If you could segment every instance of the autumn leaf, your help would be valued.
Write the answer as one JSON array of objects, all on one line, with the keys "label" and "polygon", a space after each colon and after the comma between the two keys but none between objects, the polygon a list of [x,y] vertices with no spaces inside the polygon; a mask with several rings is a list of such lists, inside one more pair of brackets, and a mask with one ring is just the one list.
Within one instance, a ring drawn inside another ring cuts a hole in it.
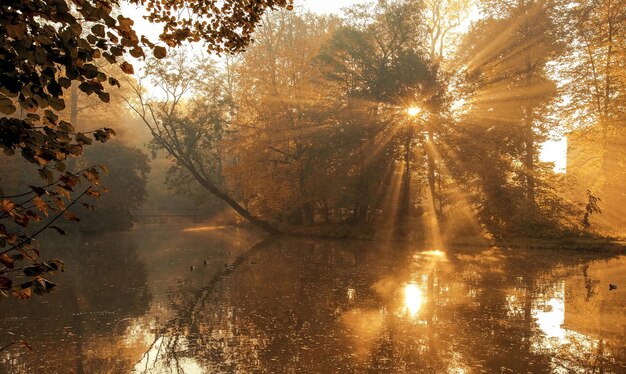
[{"label": "autumn leaf", "polygon": [[105,35],[105,29],[104,25],[100,24],[96,24],[91,28],[91,32],[95,35],[99,37],[104,37]]},{"label": "autumn leaf", "polygon": [[1,276],[0,277],[0,290],[9,290],[12,286],[12,280],[8,278]]},{"label": "autumn leaf", "polygon": [[59,180],[69,187],[73,187],[80,183],[80,179],[81,178],[76,175],[70,173],[66,173],[66,174],[59,177]]},{"label": "autumn leaf", "polygon": [[0,201],[0,207],[3,211],[8,212],[10,212],[15,209],[15,204],[9,200],[5,200],[7,199]]},{"label": "autumn leaf", "polygon": [[106,103],[110,102],[110,94],[106,92],[101,92],[97,94],[99,95],[97,96],[101,99],[100,100]]},{"label": "autumn leaf", "polygon": [[13,269],[14,267],[14,259],[6,254],[2,254],[1,256],[0,254],[0,263],[1,263],[6,267],[10,269]]},{"label": "autumn leaf", "polygon": [[62,98],[58,98],[50,97],[49,99],[49,103],[52,108],[53,109],[59,111],[64,110],[65,108],[65,103],[63,99]]},{"label": "autumn leaf", "polygon": [[47,191],[43,188],[37,186],[29,185],[29,186],[37,195],[38,196],[46,195],[47,193]]},{"label": "autumn leaf", "polygon": [[130,50],[130,52],[131,56],[135,58],[145,57],[143,50],[139,47],[136,47]]},{"label": "autumn leaf", "polygon": [[31,210],[27,210],[25,213],[26,216],[31,219],[35,221],[35,222],[39,222],[41,221],[41,217]]},{"label": "autumn leaf", "polygon": [[108,174],[109,172],[109,170],[107,166],[103,164],[98,164],[94,166],[98,168],[105,174]]},{"label": "autumn leaf", "polygon": [[57,197],[53,197],[53,199],[52,199],[58,210],[62,210],[66,208],[65,204],[62,199],[61,199]]},{"label": "autumn leaf", "polygon": [[10,115],[16,112],[16,107],[13,105],[13,101],[7,98],[0,98],[0,112],[7,115]]},{"label": "autumn leaf", "polygon": [[30,219],[27,216],[19,214],[13,214],[12,217],[14,222],[23,227],[28,227]]},{"label": "autumn leaf", "polygon": [[30,299],[32,296],[32,292],[31,288],[27,288],[21,289],[18,288],[13,290],[13,295],[18,299],[23,300]]},{"label": "autumn leaf", "polygon": [[61,186],[56,186],[56,188],[55,188],[58,194],[64,197],[69,201],[71,201],[71,196],[69,191]]},{"label": "autumn leaf", "polygon": [[120,65],[121,70],[125,73],[130,75],[133,74],[134,74],[134,70],[133,66],[129,63],[124,61]]},{"label": "autumn leaf", "polygon": [[97,190],[93,189],[90,188],[86,193],[90,196],[95,198],[99,198],[101,196],[101,192]]},{"label": "autumn leaf", "polygon": [[96,170],[92,168],[92,169],[85,170],[82,174],[84,178],[85,178],[91,183],[97,186],[100,182],[99,174]]},{"label": "autumn leaf", "polygon": [[51,282],[43,278],[38,276],[35,280],[34,285],[34,292],[38,294],[39,295],[41,295],[45,293],[49,293],[53,288],[57,286],[57,284]]},{"label": "autumn leaf", "polygon": [[64,214],[64,216],[68,221],[79,222],[80,222],[80,218],[73,213],[68,211],[67,210]]},{"label": "autumn leaf", "polygon": [[132,31],[132,27],[134,23],[132,19],[124,17],[120,14],[117,18],[119,23],[119,30],[125,33],[128,33]]},{"label": "autumn leaf", "polygon": [[153,52],[154,56],[158,59],[160,59],[165,58],[167,54],[166,49],[165,47],[161,46],[155,46]]},{"label": "autumn leaf", "polygon": [[23,272],[25,276],[32,277],[37,276],[45,272],[45,270],[39,265],[34,265],[30,266],[27,266],[23,268]]},{"label": "autumn leaf", "polygon": [[82,133],[77,133],[75,136],[75,140],[78,142],[88,145],[92,143],[92,139],[88,137]]}]

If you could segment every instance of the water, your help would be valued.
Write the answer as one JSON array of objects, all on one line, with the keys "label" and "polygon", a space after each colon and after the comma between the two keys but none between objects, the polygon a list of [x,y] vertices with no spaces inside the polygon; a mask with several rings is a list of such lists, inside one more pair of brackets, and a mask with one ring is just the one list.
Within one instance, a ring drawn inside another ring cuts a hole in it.
[{"label": "water", "polygon": [[[53,294],[26,302],[0,300],[0,346],[23,339],[32,350],[18,343],[0,353],[0,372],[13,373],[488,373],[498,372],[529,373],[626,372],[626,256],[609,258],[590,253],[549,250],[509,250],[493,248],[420,248],[386,243],[285,238],[264,242],[259,235],[231,228],[209,227],[191,231],[178,227],[154,225],[123,234],[109,234],[83,239],[74,236],[54,247],[69,269],[52,280],[62,284]],[[609,291],[609,283],[617,284],[619,289]]]}]

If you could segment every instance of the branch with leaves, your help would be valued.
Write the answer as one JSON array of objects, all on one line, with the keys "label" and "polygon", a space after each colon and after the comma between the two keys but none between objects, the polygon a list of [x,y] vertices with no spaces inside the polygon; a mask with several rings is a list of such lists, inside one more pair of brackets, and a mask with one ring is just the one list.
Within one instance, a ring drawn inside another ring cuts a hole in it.
[{"label": "branch with leaves", "polygon": [[[19,299],[29,299],[33,293],[40,294],[46,293],[53,289],[56,285],[43,277],[44,274],[64,270],[64,263],[60,260],[40,261],[40,253],[35,244],[36,237],[47,229],[51,229],[64,236],[66,232],[60,227],[53,225],[60,218],[76,222],[80,221],[79,217],[69,210],[86,195],[97,198],[108,189],[102,187],[98,188],[100,181],[100,173],[107,171],[106,167],[100,165],[87,168],[75,173],[67,172],[54,181],[43,187],[30,186],[31,191],[14,196],[25,198],[21,202],[15,202],[7,198],[0,201],[0,220],[6,220],[6,225],[0,222],[0,262],[4,267],[0,269],[0,295],[7,296],[11,293]],[[49,212],[57,212],[54,216],[48,218],[45,224],[29,235],[25,230],[34,222],[43,222],[45,218],[49,216]],[[74,198],[70,195],[81,182],[81,178],[92,184]],[[79,202],[87,208],[93,207],[89,203]],[[15,266],[24,262],[28,264],[21,266]]]}]

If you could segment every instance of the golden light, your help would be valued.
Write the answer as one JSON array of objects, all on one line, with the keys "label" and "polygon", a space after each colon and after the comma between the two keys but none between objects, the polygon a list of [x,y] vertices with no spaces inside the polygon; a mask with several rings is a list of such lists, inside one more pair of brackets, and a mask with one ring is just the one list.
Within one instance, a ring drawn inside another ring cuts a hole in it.
[{"label": "golden light", "polygon": [[347,294],[348,300],[353,301],[355,299],[356,295],[356,289],[349,287],[347,291]]},{"label": "golden light", "polygon": [[186,228],[182,230],[185,232],[198,232],[213,231],[218,230],[229,227],[227,226],[203,226],[201,227],[196,227]]},{"label": "golden light", "polygon": [[436,249],[434,250],[430,250],[422,252],[423,256],[424,255],[435,257],[445,257],[446,253],[440,250]]},{"label": "golden light", "polygon": [[410,317],[415,317],[421,307],[423,300],[422,291],[414,284],[407,284],[404,289],[405,298],[404,303],[405,301],[405,307]]},{"label": "golden light", "polygon": [[407,114],[412,117],[414,117],[418,115],[422,112],[422,109],[416,106],[412,106],[407,109]]}]

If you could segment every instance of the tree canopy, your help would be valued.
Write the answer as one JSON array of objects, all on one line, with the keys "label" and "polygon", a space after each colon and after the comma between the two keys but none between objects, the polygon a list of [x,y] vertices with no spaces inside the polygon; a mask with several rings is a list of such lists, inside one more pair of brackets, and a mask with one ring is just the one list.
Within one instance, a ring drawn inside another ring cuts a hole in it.
[{"label": "tree canopy", "polygon": [[[59,121],[55,111],[63,110],[66,106],[63,94],[75,80],[83,92],[96,95],[106,103],[110,97],[106,86],[120,86],[120,81],[104,72],[97,60],[101,57],[118,66],[126,73],[131,74],[135,71],[125,57],[129,55],[137,58],[146,57],[144,49],[148,49],[159,59],[166,55],[165,47],[153,43],[145,37],[139,38],[133,27],[135,21],[120,14],[115,16],[118,1],[100,1],[31,0],[1,4],[0,12],[0,111],[14,118],[2,118],[0,137],[0,144],[8,155],[19,149],[26,159],[44,167],[52,161],[62,165],[67,156],[78,156],[85,141],[82,134],[75,132],[71,123]],[[242,51],[251,40],[251,35],[266,9],[277,7],[292,7],[287,0],[244,1],[240,0],[198,2],[149,0],[134,0],[130,2],[144,6],[149,13],[148,20],[163,23],[163,31],[160,36],[161,41],[173,47],[187,41],[202,41],[211,52],[230,52]],[[94,132],[96,140],[106,140],[112,132],[108,127]]]},{"label": "tree canopy", "polygon": [[[83,153],[83,148],[94,141],[105,142],[116,132],[110,127],[101,127],[86,131],[75,127],[77,109],[72,101],[69,119],[62,113],[67,107],[66,96],[75,101],[77,89],[106,103],[111,100],[111,87],[120,87],[120,80],[105,66],[116,65],[126,74],[134,74],[134,69],[129,58],[166,57],[166,46],[175,47],[187,42],[202,42],[210,52],[231,53],[242,51],[252,41],[252,34],[266,10],[280,7],[291,8],[291,0],[245,0],[207,1],[131,0],[131,4],[141,6],[148,12],[147,19],[163,26],[159,43],[137,35],[133,20],[119,13],[118,0],[28,0],[15,2],[3,2],[0,6],[0,114],[0,146],[7,157],[17,154],[38,168],[40,176],[45,180],[44,185],[34,184],[25,191],[7,194],[0,191],[0,218],[7,224],[0,224],[0,261],[4,267],[0,271],[0,292],[11,290],[19,297],[28,298],[33,292],[45,292],[55,286],[42,277],[43,273],[64,269],[60,261],[40,261],[38,248],[32,246],[34,237],[48,227],[64,234],[64,230],[52,224],[61,217],[78,222],[78,217],[68,210],[84,195],[98,197],[105,189],[98,187],[101,173],[108,171],[105,166],[87,166],[80,170],[73,170],[74,159]],[[15,286],[9,276],[23,269],[14,263],[26,259],[33,262],[21,272],[32,279]],[[83,178],[93,185],[72,197],[74,191]],[[25,231],[31,222],[47,222],[32,234]]]}]

